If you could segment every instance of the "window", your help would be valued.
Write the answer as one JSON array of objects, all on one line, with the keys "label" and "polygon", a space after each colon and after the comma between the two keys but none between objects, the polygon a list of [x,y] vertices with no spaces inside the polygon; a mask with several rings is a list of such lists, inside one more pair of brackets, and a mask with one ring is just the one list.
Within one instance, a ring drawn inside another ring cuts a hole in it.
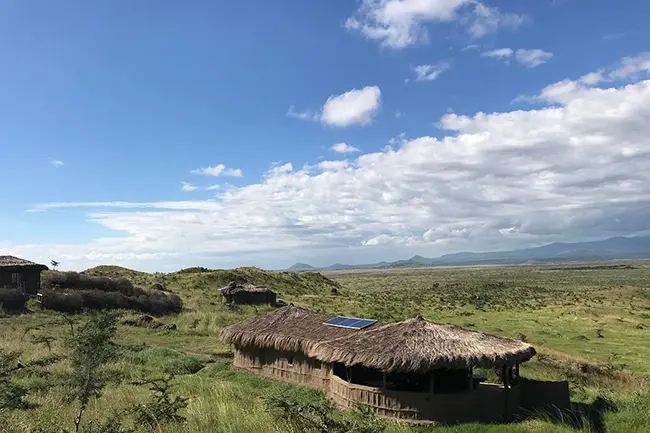
[{"label": "window", "polygon": [[314,367],[315,369],[319,369],[319,371],[322,367],[321,362],[322,361],[316,360],[314,362]]},{"label": "window", "polygon": [[294,362],[294,358],[293,355],[289,355],[289,357],[287,359],[287,363],[289,366],[293,366]]}]

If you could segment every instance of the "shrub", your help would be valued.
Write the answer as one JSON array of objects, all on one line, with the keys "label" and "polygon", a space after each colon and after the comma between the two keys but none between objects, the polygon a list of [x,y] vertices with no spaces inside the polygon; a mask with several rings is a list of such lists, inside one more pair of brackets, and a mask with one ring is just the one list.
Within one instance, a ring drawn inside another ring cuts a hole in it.
[{"label": "shrub", "polygon": [[96,290],[42,290],[41,307],[48,309],[70,313],[78,312],[84,309],[98,310],[121,309],[129,309],[156,315],[161,315],[180,312],[182,308],[182,300],[178,295],[152,291],[137,288],[139,296],[128,296],[118,292],[108,292]]},{"label": "shrub", "polygon": [[267,400],[267,409],[277,420],[285,422],[294,429],[301,432],[309,432],[318,433],[322,432],[341,433],[357,432],[362,433],[381,433],[385,431],[386,425],[382,420],[375,418],[369,411],[360,411],[344,416],[336,410],[331,402],[327,400],[323,400],[316,402],[306,402],[291,395],[271,395]]},{"label": "shrub", "polygon": [[45,275],[41,286],[48,289],[56,288],[82,290],[98,290],[106,292],[118,292],[131,297],[134,293],[135,289],[131,281],[123,277],[117,278],[101,277],[82,274],[75,272],[50,272]]},{"label": "shrub", "polygon": [[175,376],[171,375],[166,378],[147,380],[149,381],[134,383],[138,385],[150,385],[150,390],[152,394],[147,402],[139,406],[137,406],[131,411],[134,415],[136,424],[152,432],[158,432],[161,424],[170,423],[181,423],[185,422],[185,418],[179,414],[179,411],[187,407],[188,403],[188,398],[181,396],[176,396],[172,397],[170,392],[171,382]]},{"label": "shrub", "polygon": [[163,369],[165,373],[172,375],[194,374],[203,369],[204,365],[199,359],[191,356],[183,356],[173,360]]},{"label": "shrub", "polygon": [[6,288],[0,288],[0,309],[11,311],[24,310],[27,297],[22,291],[18,289]]}]

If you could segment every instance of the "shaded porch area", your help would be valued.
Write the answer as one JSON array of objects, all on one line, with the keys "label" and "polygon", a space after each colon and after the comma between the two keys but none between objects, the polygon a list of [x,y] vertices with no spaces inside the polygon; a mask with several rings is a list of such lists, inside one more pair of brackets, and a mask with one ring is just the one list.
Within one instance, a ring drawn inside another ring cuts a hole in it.
[{"label": "shaded porch area", "polygon": [[518,366],[506,367],[501,368],[502,384],[484,383],[484,378],[474,377],[472,369],[438,369],[423,373],[386,373],[361,366],[346,367],[337,363],[333,367],[330,379],[330,397],[338,404],[344,407],[353,407],[359,404],[370,408],[379,415],[417,421],[427,421],[445,423],[472,422],[493,422],[509,420],[517,410],[520,404],[520,394]]}]

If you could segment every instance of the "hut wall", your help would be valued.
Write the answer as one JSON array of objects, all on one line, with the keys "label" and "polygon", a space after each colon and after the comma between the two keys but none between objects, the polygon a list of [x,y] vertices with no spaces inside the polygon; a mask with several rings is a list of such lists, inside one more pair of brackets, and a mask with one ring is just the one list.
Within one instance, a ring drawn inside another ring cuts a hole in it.
[{"label": "hut wall", "polygon": [[233,365],[239,368],[245,369],[271,379],[309,386],[323,390],[329,389],[330,367],[326,364],[298,353],[282,352],[271,349],[264,349],[249,347],[236,347],[234,356]]},{"label": "hut wall", "polygon": [[6,269],[0,270],[0,287],[7,287],[21,289],[27,294],[36,295],[40,287],[40,270],[15,268],[10,268]]},{"label": "hut wall", "polygon": [[474,390],[460,393],[444,394],[438,394],[392,391],[349,383],[338,377],[333,375],[330,379],[329,395],[335,403],[343,407],[353,407],[359,403],[373,410],[377,415],[412,420],[435,421],[448,423],[472,421],[485,422],[501,421],[503,416],[512,414],[519,405],[519,387],[509,388],[507,399],[503,388],[499,385],[483,384]]},{"label": "hut wall", "polygon": [[257,292],[242,291],[232,294],[223,294],[224,303],[232,303],[244,305],[260,305],[269,304],[274,305],[276,302],[276,294],[273,292]]},{"label": "hut wall", "polygon": [[521,406],[525,409],[532,410],[544,407],[553,406],[562,409],[568,409],[570,406],[570,398],[568,381],[542,381],[522,378],[520,382],[521,390]]}]

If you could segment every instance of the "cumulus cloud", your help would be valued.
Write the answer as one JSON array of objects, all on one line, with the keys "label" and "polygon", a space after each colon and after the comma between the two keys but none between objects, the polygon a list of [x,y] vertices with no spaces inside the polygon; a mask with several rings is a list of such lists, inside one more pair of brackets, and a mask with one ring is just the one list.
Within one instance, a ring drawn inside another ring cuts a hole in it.
[{"label": "cumulus cloud", "polygon": [[318,121],[320,118],[320,113],[311,111],[310,110],[298,111],[296,110],[294,105],[291,105],[288,110],[286,114],[288,117],[301,120],[307,120]]},{"label": "cumulus cloud", "polygon": [[222,164],[218,164],[216,165],[192,170],[190,174],[202,175],[206,175],[218,177],[218,176],[231,177],[242,177],[243,173],[241,169],[237,169],[227,168]]},{"label": "cumulus cloud", "polygon": [[[237,256],[240,264],[256,256],[259,264],[317,256],[337,257],[333,261],[361,262],[377,254],[389,260],[417,253],[429,256],[461,250],[488,250],[536,245],[554,241],[574,241],[650,232],[650,116],[650,80],[644,79],[623,83],[604,81],[589,86],[578,77],[547,85],[538,95],[542,106],[535,109],[473,114],[447,113],[437,123],[444,131],[436,137],[399,138],[383,150],[359,155],[347,161],[326,161],[297,168],[289,163],[269,169],[258,183],[221,189],[212,200],[165,202],[51,203],[38,206],[39,210],[80,207],[91,211],[86,217],[116,234],[79,245],[0,245],[0,253],[22,254],[33,259],[57,257],[77,263],[164,263],[171,268],[185,262],[231,263]],[[642,73],[643,61],[629,60],[613,68],[601,70],[605,78],[629,64],[636,65],[623,73],[629,78]]]},{"label": "cumulus cloud", "polygon": [[362,0],[360,6],[355,15],[347,19],[344,25],[346,29],[359,32],[368,39],[378,41],[382,46],[398,49],[418,43],[428,42],[428,33],[426,28],[427,24],[459,22],[465,27],[471,36],[478,38],[502,28],[517,28],[525,21],[525,17],[517,14],[509,13],[504,13],[493,7],[489,7],[482,3],[475,0]]},{"label": "cumulus cloud", "polygon": [[495,49],[481,53],[481,56],[485,57],[496,58],[507,58],[512,56],[514,52],[511,48],[497,48],[499,49]]},{"label": "cumulus cloud", "polygon": [[553,53],[549,52],[539,49],[519,49],[516,53],[516,60],[522,65],[530,68],[534,68],[541,65],[545,63],[553,57]]},{"label": "cumulus cloud", "polygon": [[546,103],[565,103],[573,98],[577,95],[584,93],[597,84],[625,82],[646,77],[650,74],[650,52],[645,52],[635,56],[624,57],[617,65],[602,68],[597,71],[585,74],[576,80],[565,79],[547,86],[537,95],[519,95],[511,102]]},{"label": "cumulus cloud", "polygon": [[379,87],[375,86],[368,86],[361,89],[354,89],[339,95],[331,95],[320,110],[321,111],[315,112],[309,110],[302,112],[295,112],[292,105],[289,109],[288,116],[296,119],[305,120],[319,121],[324,125],[336,127],[346,127],[354,125],[366,125],[372,123],[374,117],[377,113],[381,105],[381,91]]},{"label": "cumulus cloud", "polygon": [[450,68],[450,64],[446,62],[442,62],[434,65],[425,64],[416,66],[412,68],[413,71],[416,75],[416,82],[431,81],[435,80],[445,71]]},{"label": "cumulus cloud", "polygon": [[182,185],[181,188],[182,191],[187,192],[195,191],[198,187],[190,183],[186,182],[181,182]]},{"label": "cumulus cloud", "polygon": [[379,87],[375,86],[368,86],[361,89],[355,89],[344,93],[340,95],[330,96],[324,105],[322,111],[321,122],[329,126],[344,127],[354,125],[365,125],[370,124],[381,106],[381,92]]},{"label": "cumulus cloud", "polygon": [[334,152],[341,153],[350,153],[357,152],[361,151],[359,149],[355,147],[342,142],[343,143],[338,143],[333,145],[331,148]]},{"label": "cumulus cloud", "polygon": [[53,159],[48,162],[53,166],[53,167],[58,168],[64,165],[64,162],[60,160],[56,159]]},{"label": "cumulus cloud", "polygon": [[553,53],[538,49],[522,49],[514,50],[510,48],[499,48],[481,53],[481,56],[499,59],[508,59],[514,56],[518,63],[526,67],[534,68],[545,63],[553,57]]},{"label": "cumulus cloud", "polygon": [[522,25],[527,19],[522,15],[511,13],[504,13],[493,7],[489,7],[476,1],[474,8],[473,14],[464,17],[464,21],[468,22],[468,31],[473,37],[478,38],[494,32],[501,28],[511,29],[515,29]]}]

